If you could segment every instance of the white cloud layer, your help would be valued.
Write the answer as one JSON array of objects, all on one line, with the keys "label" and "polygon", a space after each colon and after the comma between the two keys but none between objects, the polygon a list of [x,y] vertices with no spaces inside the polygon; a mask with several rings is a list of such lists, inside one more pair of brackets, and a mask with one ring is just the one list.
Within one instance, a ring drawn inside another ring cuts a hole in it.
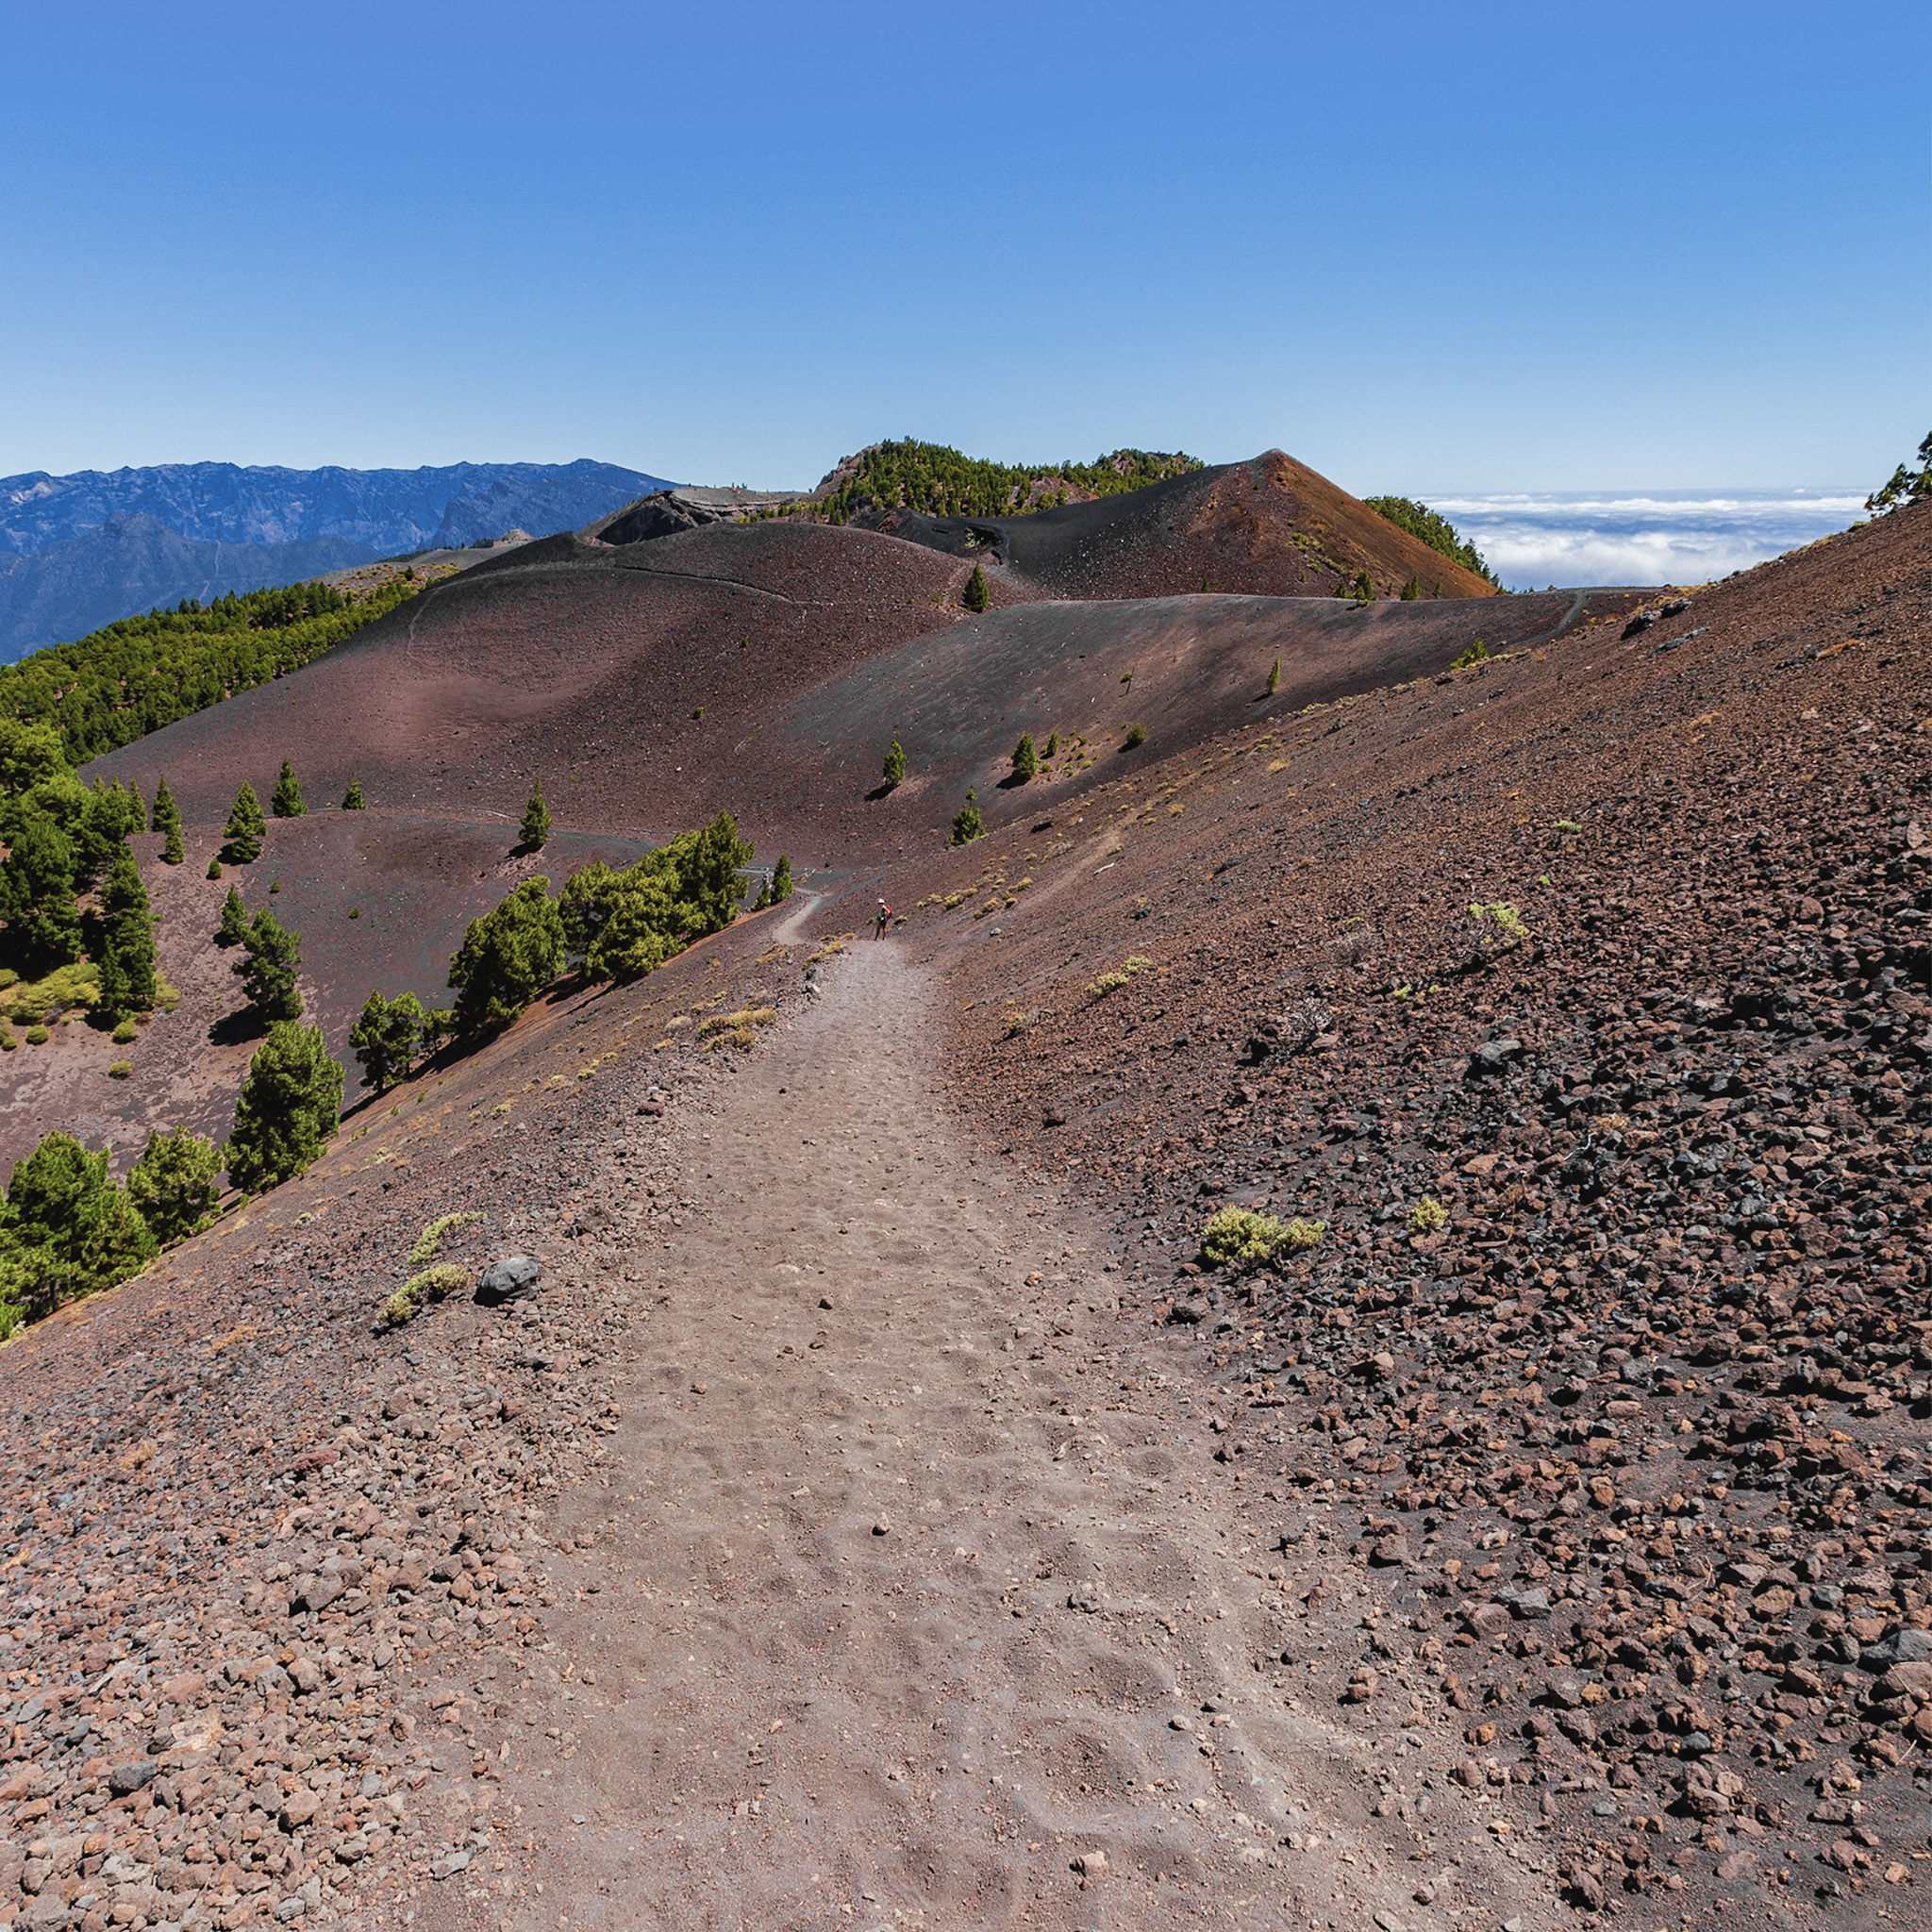
[{"label": "white cloud layer", "polygon": [[1532,589],[1556,586],[1697,584],[1728,575],[1846,527],[1863,513],[1863,496],[1849,493],[1790,491],[1720,495],[1605,494],[1430,496],[1425,500],[1472,541],[1508,589]]}]

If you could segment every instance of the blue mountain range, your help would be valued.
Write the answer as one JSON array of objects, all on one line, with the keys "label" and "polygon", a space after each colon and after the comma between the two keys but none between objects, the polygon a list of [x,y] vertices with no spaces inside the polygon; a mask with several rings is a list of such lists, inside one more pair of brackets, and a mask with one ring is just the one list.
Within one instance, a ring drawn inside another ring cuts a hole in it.
[{"label": "blue mountain range", "polygon": [[519,527],[534,537],[575,528],[667,485],[667,479],[581,458],[569,464],[467,463],[407,470],[295,469],[215,463],[175,464],[58,475],[39,472],[0,478],[0,661],[8,661],[153,607],[290,582],[405,552],[468,545]]}]

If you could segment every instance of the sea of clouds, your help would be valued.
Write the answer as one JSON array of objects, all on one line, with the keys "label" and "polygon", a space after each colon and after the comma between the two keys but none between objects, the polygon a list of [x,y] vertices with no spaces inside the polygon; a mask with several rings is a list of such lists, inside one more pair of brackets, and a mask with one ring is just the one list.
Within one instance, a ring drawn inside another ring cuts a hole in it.
[{"label": "sea of clouds", "polygon": [[1845,491],[1787,491],[1778,492],[1684,493],[1668,492],[1430,495],[1425,500],[1476,547],[1507,589],[1520,590],[1557,586],[1698,584],[1724,576],[1843,528],[1865,514],[1863,495]]}]

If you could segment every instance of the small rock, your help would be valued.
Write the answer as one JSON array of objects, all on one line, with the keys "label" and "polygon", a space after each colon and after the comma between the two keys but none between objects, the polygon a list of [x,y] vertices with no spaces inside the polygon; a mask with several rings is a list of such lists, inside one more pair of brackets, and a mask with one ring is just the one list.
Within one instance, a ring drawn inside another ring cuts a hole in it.
[{"label": "small rock", "polygon": [[142,1789],[156,1776],[158,1768],[154,1758],[143,1758],[134,1762],[114,1767],[108,1772],[108,1788],[115,1796],[125,1796]]},{"label": "small rock", "polygon": [[1864,1670],[1883,1674],[1897,1665],[1932,1660],[1932,1631],[1907,1624],[1877,1642],[1868,1646],[1860,1653],[1859,1661]]},{"label": "small rock", "polygon": [[873,1523],[871,1534],[875,1537],[884,1537],[890,1534],[891,1526],[889,1521],[883,1516]]},{"label": "small rock", "polygon": [[471,1854],[467,1851],[456,1851],[439,1857],[430,1867],[430,1874],[433,1879],[440,1881],[467,1870],[471,1861]]},{"label": "small rock", "polygon": [[1385,1908],[1380,1908],[1374,1912],[1374,1924],[1383,1932],[1407,1932],[1403,1923],[1393,1914]]},{"label": "small rock", "polygon": [[1102,1851],[1097,1850],[1078,1855],[1072,1860],[1071,1869],[1084,1876],[1092,1877],[1106,1873],[1108,1868],[1107,1855]]}]

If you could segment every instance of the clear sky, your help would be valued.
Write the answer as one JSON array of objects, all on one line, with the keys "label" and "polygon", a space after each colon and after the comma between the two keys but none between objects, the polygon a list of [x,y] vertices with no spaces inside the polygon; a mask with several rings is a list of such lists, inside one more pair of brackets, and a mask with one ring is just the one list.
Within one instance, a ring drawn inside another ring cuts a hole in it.
[{"label": "clear sky", "polygon": [[1932,8],[1714,0],[1549,5],[503,5],[4,4],[0,68],[7,183],[0,204],[0,473],[201,459],[368,466],[590,456],[691,481],[804,486],[863,442],[908,432],[1014,461],[1084,458],[1125,442],[1227,460],[1279,444],[1360,493],[1875,485],[1932,425],[1932,178],[1924,145]]}]

